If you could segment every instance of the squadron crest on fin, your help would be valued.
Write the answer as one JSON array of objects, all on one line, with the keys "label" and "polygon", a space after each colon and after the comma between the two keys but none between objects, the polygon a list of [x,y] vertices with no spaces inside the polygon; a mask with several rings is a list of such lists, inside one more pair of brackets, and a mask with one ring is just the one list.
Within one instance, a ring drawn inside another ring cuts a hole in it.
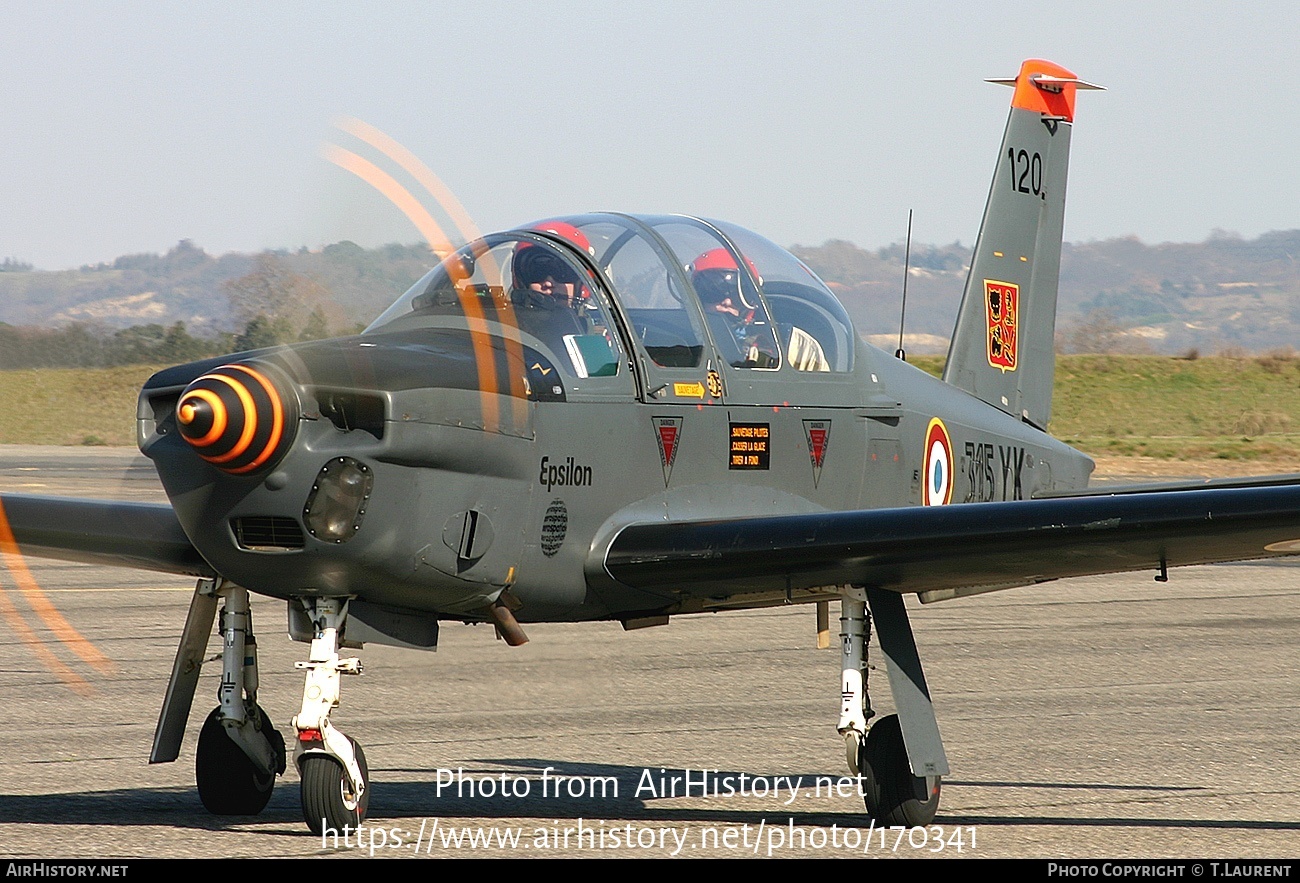
[{"label": "squadron crest on fin", "polygon": [[1017,350],[1019,303],[1019,285],[985,279],[984,283],[987,326],[987,356],[989,364],[1005,372],[1017,370]]}]

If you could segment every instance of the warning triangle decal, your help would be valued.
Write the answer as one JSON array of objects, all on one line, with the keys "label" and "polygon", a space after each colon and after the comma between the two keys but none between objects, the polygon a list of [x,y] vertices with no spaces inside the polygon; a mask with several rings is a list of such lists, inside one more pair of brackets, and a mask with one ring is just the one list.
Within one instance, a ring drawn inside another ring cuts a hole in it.
[{"label": "warning triangle decal", "polygon": [[831,421],[827,420],[803,420],[803,426],[813,469],[814,483],[815,488],[819,483],[821,471],[829,441]]},{"label": "warning triangle decal", "polygon": [[680,436],[683,420],[679,417],[653,417],[652,420],[661,457],[665,486],[668,485],[680,440]]}]

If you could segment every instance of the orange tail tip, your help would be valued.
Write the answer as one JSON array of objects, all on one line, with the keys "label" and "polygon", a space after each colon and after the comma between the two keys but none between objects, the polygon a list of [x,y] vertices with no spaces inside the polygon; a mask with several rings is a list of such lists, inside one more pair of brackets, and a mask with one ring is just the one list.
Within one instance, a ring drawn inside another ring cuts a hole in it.
[{"label": "orange tail tip", "polygon": [[1030,59],[1023,62],[1019,74],[1013,78],[990,78],[987,82],[1011,86],[1015,89],[1011,103],[1013,107],[1034,111],[1069,122],[1073,122],[1075,93],[1078,89],[1103,91],[1105,87],[1082,81],[1072,72],[1051,62],[1038,59]]}]

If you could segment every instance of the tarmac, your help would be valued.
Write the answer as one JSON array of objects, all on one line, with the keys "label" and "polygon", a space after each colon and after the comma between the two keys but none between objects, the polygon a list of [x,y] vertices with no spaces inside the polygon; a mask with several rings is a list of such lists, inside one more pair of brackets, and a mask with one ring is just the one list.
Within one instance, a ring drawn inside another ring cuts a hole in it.
[{"label": "tarmac", "polygon": [[[301,820],[298,777],[291,764],[261,816],[221,818],[205,813],[193,783],[193,758],[200,723],[214,704],[219,665],[206,665],[179,762],[147,764],[154,727],[193,584],[165,575],[25,559],[38,588],[19,585],[13,560],[0,569],[0,702],[9,736],[0,764],[0,856],[49,858],[382,856],[412,858],[499,856],[702,857],[1300,858],[1300,681],[1295,644],[1300,621],[1300,561],[1174,569],[1165,584],[1144,573],[1063,581],[922,607],[908,603],[952,769],[934,825],[910,832],[872,827],[846,773],[836,725],[839,702],[839,652],[817,649],[812,606],[674,618],[669,626],[624,632],[618,624],[530,625],[528,645],[509,648],[488,628],[445,624],[437,653],[370,646],[359,652],[366,673],[346,680],[334,723],[364,746],[373,779],[369,818],[362,832],[321,840]],[[164,500],[149,463],[132,449],[0,447],[0,491]],[[300,705],[307,646],[287,639],[283,602],[254,599],[263,706],[283,733]],[[891,710],[884,670],[872,673],[876,712]]]}]

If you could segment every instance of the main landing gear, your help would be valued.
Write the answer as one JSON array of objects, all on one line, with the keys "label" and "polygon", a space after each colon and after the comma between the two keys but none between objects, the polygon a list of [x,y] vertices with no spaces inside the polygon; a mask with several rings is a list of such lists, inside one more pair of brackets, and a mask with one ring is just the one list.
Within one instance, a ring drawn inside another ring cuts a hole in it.
[{"label": "main landing gear", "polygon": [[212,595],[225,601],[218,626],[222,639],[222,677],[218,693],[219,704],[207,717],[200,733],[195,763],[196,781],[201,801],[210,812],[219,815],[255,815],[263,810],[270,798],[277,777],[286,770],[286,750],[283,738],[257,703],[257,655],[247,591],[236,585],[211,583]]},{"label": "main landing gear", "polygon": [[[901,594],[852,586],[845,588],[841,603],[842,702],[838,730],[845,742],[846,760],[851,775],[859,777],[868,815],[885,826],[927,826],[934,819],[940,800],[941,776],[949,771]],[[868,693],[868,647],[873,612],[898,714],[883,717],[867,730],[867,721],[874,716]]]}]

